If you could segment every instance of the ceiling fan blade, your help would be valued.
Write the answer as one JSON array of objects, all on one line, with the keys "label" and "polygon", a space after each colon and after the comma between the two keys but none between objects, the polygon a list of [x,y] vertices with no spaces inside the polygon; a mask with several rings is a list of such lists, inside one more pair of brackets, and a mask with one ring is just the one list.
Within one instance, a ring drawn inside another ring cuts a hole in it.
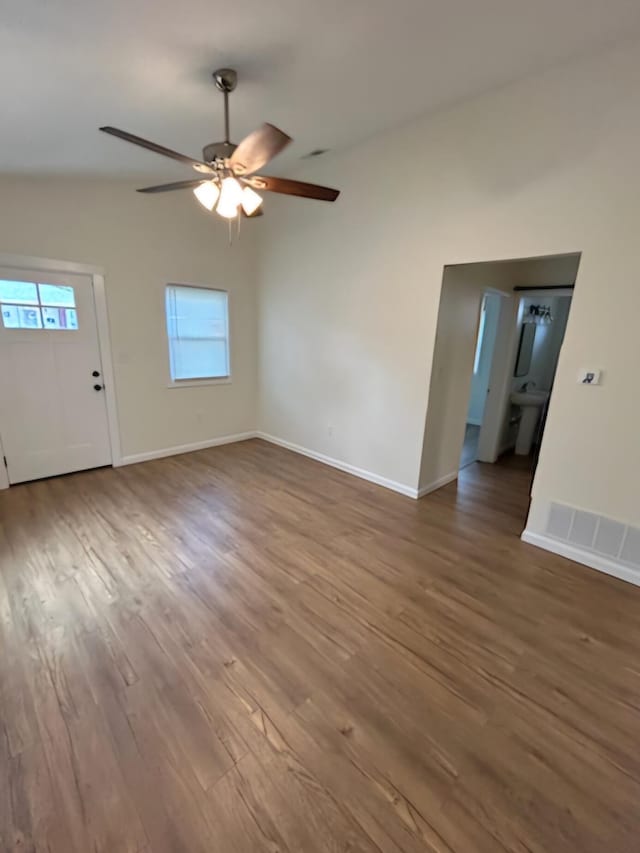
[{"label": "ceiling fan blade", "polygon": [[212,171],[210,167],[205,163],[140,137],[114,127],[108,126],[100,127],[101,131],[162,155],[186,164],[190,165],[197,170],[203,172],[208,173]]},{"label": "ceiling fan blade", "polygon": [[258,129],[250,134],[241,141],[230,158],[230,166],[237,175],[248,175],[252,174],[261,168],[285,148],[292,140],[288,135],[271,124],[265,123]]},{"label": "ceiling fan blade", "polygon": [[338,198],[340,191],[338,190],[304,182],[284,178],[256,175],[247,180],[256,189],[320,200],[332,202]]},{"label": "ceiling fan blade", "polygon": [[158,185],[137,189],[137,192],[142,193],[159,193],[177,190],[194,188],[201,184],[207,182],[202,179],[194,179],[190,180],[187,180]]}]

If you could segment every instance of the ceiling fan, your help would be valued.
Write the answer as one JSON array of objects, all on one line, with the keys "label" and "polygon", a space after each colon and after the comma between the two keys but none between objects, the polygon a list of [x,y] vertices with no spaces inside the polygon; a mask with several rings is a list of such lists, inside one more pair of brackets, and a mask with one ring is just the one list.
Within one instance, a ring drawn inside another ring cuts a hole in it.
[{"label": "ceiling fan", "polygon": [[229,140],[229,95],[237,87],[237,71],[224,67],[212,73],[215,85],[224,95],[225,139],[203,147],[203,160],[198,160],[117,128],[109,126],[100,127],[101,131],[191,166],[199,174],[198,178],[142,188],[136,191],[143,193],[157,193],[191,188],[199,202],[209,211],[215,210],[221,216],[230,220],[240,216],[253,217],[262,215],[262,198],[256,190],[273,192],[332,202],[339,196],[338,190],[289,179],[256,174],[292,141],[288,135],[271,124],[266,123],[243,139],[237,146]]}]

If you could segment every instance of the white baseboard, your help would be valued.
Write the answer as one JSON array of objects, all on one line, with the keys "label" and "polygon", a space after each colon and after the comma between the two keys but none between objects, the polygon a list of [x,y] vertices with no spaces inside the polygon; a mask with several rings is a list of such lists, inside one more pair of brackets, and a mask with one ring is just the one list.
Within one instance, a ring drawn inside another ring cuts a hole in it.
[{"label": "white baseboard", "polygon": [[458,471],[456,470],[435,480],[428,484],[419,488],[417,491],[417,497],[420,498],[452,482],[458,478]]},{"label": "white baseboard", "polygon": [[257,433],[254,431],[249,431],[182,445],[165,448],[124,456],[114,463],[114,467],[118,467],[195,451],[209,448],[221,445],[242,441],[256,437]]},{"label": "white baseboard", "polygon": [[640,586],[640,572],[616,560],[580,548],[571,544],[540,534],[525,530],[520,538],[527,543],[551,552],[633,584]]},{"label": "white baseboard", "polygon": [[357,467],[277,437],[258,431],[255,436],[266,441],[323,463],[337,469],[414,499],[418,497],[417,489],[381,476],[369,471]]},{"label": "white baseboard", "polygon": [[250,431],[197,442],[124,456],[118,461],[114,463],[114,467],[118,467],[195,451],[221,445],[247,440],[253,438],[259,438],[342,471],[413,499],[416,499],[456,479],[458,475],[457,471],[447,475],[419,490],[410,486],[389,479],[374,473],[266,433]]}]

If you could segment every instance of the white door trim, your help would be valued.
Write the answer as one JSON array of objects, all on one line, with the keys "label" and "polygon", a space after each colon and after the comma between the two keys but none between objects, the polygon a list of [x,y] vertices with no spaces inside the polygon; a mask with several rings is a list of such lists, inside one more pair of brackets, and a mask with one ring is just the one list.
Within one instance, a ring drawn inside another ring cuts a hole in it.
[{"label": "white door trim", "polygon": [[23,268],[31,270],[83,274],[89,275],[100,274],[104,274],[104,269],[99,266],[32,256],[18,255],[6,253],[0,253],[0,266],[8,267]]},{"label": "white door trim", "polygon": [[[0,253],[0,267],[9,267],[40,271],[83,274],[91,277],[92,281],[98,331],[98,341],[103,373],[106,409],[112,461],[113,466],[119,465],[122,459],[116,395],[105,288],[104,271],[102,267],[67,261],[5,253]],[[0,460],[0,489],[5,489],[9,487],[7,470]],[[0,455],[4,455],[1,439],[1,423],[0,426]]]},{"label": "white door trim", "polygon": [[[0,490],[8,489],[10,484],[9,485],[8,472],[6,467],[4,464],[0,464]],[[4,456],[4,452],[2,447],[1,436],[0,437],[0,455]]]},{"label": "white door trim", "polygon": [[120,464],[122,458],[118,414],[110,336],[104,277],[102,273],[92,273],[94,298],[98,330],[98,338],[103,375],[108,427],[111,449],[112,465],[116,466]]}]

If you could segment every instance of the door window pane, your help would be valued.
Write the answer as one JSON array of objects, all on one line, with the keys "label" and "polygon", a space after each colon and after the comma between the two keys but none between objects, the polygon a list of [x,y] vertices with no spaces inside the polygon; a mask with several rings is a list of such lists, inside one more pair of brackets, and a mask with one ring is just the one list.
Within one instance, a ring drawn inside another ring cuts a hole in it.
[{"label": "door window pane", "polygon": [[75,308],[75,303],[74,288],[70,286],[66,286],[46,284],[38,284],[41,305]]},{"label": "door window pane", "polygon": [[14,305],[5,305],[3,304],[1,308],[3,324],[5,328],[19,328],[19,319],[18,306]]},{"label": "door window pane", "polygon": [[43,284],[5,280],[0,280],[0,308],[4,327],[10,329],[41,329],[73,331],[78,329],[78,320],[76,308],[74,288],[70,286]]},{"label": "door window pane", "polygon": [[38,296],[36,284],[31,282],[25,282],[5,280],[0,280],[0,302],[5,303],[19,303],[33,305],[38,305]]},{"label": "door window pane", "polygon": [[24,306],[18,305],[19,328],[32,329],[42,328],[42,319],[39,307]]},{"label": "door window pane", "polygon": [[42,319],[39,307],[19,305],[3,305],[0,308],[2,315],[3,327],[10,329],[37,329],[42,328]]},{"label": "door window pane", "polygon": [[56,308],[46,306],[42,308],[43,324],[46,329],[68,329],[73,330],[77,329],[77,315],[75,310],[70,308]]}]

